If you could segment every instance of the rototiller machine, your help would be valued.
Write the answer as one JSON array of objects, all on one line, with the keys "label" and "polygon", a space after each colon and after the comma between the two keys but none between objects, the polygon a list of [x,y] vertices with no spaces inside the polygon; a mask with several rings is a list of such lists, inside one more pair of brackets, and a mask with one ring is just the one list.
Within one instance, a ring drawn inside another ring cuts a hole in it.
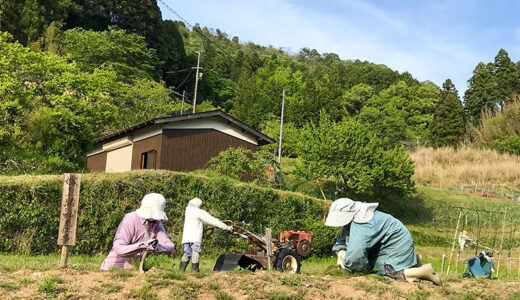
[{"label": "rototiller machine", "polygon": [[[229,271],[233,270],[238,266],[253,271],[260,269],[269,269],[273,268],[283,272],[299,273],[301,268],[301,261],[308,258],[312,255],[311,249],[312,233],[308,233],[300,231],[284,231],[279,233],[276,238],[272,238],[271,243],[266,240],[264,236],[260,236],[246,229],[247,224],[243,222],[238,223],[230,221],[222,221],[232,226],[234,230],[232,234],[245,239],[251,242],[251,246],[249,251],[243,252],[233,247],[230,253],[223,254],[219,256],[214,267],[213,271]],[[268,251],[268,244],[271,244],[271,251]]]}]

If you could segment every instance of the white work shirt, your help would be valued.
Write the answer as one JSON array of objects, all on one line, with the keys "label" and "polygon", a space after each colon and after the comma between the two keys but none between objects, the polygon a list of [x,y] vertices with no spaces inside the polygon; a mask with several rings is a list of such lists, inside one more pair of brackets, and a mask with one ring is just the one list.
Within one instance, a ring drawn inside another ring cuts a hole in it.
[{"label": "white work shirt", "polygon": [[227,231],[228,225],[222,222],[218,219],[212,216],[204,210],[190,204],[186,208],[184,225],[182,239],[182,244],[187,243],[202,243],[203,225],[208,224],[219,228]]}]

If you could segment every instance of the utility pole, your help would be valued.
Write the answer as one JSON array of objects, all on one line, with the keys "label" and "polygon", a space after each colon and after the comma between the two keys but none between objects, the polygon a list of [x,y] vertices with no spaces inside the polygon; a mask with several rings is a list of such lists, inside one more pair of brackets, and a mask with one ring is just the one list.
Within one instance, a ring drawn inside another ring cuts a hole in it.
[{"label": "utility pole", "polygon": [[280,128],[279,148],[278,151],[278,163],[281,164],[281,147],[282,143],[283,125],[283,120],[284,108],[285,92],[285,88],[283,88],[282,101],[281,119]]},{"label": "utility pole", "polygon": [[193,102],[193,113],[195,113],[197,96],[197,92],[199,77],[199,69],[201,69],[203,68],[199,66],[200,64],[200,56],[203,51],[204,50],[199,50],[195,52],[198,54],[197,65],[196,67],[192,67],[192,69],[196,69],[196,73],[195,88]]}]

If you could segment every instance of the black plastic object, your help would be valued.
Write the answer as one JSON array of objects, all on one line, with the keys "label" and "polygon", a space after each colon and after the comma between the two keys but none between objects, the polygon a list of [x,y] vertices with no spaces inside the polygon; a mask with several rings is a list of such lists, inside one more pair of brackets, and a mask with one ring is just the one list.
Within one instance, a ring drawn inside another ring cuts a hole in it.
[{"label": "black plastic object", "polygon": [[223,254],[219,256],[213,269],[213,271],[233,271],[238,266],[253,271],[262,268],[261,264],[255,260],[248,257],[243,254]]}]

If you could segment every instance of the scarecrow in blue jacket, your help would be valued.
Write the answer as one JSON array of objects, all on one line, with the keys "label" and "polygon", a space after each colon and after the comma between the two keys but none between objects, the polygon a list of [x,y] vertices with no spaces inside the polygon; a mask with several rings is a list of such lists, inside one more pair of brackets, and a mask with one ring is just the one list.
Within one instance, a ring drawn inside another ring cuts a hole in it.
[{"label": "scarecrow in blue jacket", "polygon": [[413,282],[422,279],[432,281],[435,285],[440,285],[440,277],[434,272],[432,264],[427,264],[419,267],[411,235],[407,228],[398,220],[390,215],[376,210],[378,203],[369,203],[354,201],[347,198],[340,198],[333,202],[329,210],[325,225],[335,227],[342,227],[332,250],[336,252],[338,257],[338,265],[350,272],[369,272],[375,269],[378,274],[385,275],[397,280]]}]

